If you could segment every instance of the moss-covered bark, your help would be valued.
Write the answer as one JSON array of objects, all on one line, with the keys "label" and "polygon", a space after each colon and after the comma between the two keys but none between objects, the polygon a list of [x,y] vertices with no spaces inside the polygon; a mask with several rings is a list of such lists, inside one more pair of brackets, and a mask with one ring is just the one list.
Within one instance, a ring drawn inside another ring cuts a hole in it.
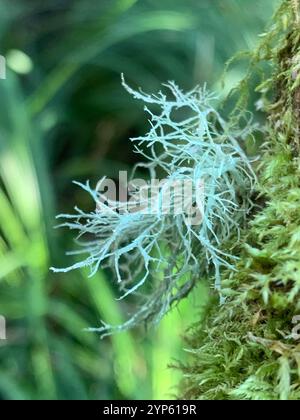
[{"label": "moss-covered bark", "polygon": [[275,17],[270,32],[264,35],[263,41],[252,57],[252,64],[267,58],[274,68],[273,76],[259,87],[268,113],[266,139],[258,173],[259,181],[258,190],[260,198],[264,205],[249,222],[249,229],[245,231],[236,253],[241,257],[235,272],[223,272],[223,292],[227,299],[222,307],[212,300],[203,324],[192,329],[188,342],[192,353],[192,360],[189,366],[184,366],[183,397],[190,399],[246,399],[251,400],[274,399],[300,399],[300,340],[292,334],[294,317],[300,314],[300,115],[300,36],[299,21],[296,8],[297,2],[285,0]]}]

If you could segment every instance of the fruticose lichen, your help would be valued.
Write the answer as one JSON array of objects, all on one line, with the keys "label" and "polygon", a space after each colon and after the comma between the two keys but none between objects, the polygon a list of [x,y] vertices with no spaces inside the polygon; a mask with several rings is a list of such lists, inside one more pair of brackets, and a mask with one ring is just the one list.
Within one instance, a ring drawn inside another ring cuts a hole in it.
[{"label": "fruticose lichen", "polygon": [[[226,304],[220,308],[211,301],[202,324],[193,327],[188,339],[192,360],[190,366],[181,366],[185,377],[182,387],[183,397],[190,399],[228,400],[232,399],[257,400],[300,400],[300,349],[299,334],[292,333],[294,328],[299,331],[300,307],[300,149],[299,141],[300,113],[300,40],[299,19],[295,17],[295,2],[284,1],[275,16],[270,31],[263,35],[263,41],[252,55],[252,64],[266,60],[273,65],[273,74],[259,86],[258,90],[263,94],[261,102],[269,115],[266,131],[266,141],[263,147],[264,152],[258,173],[258,191],[263,209],[257,213],[241,236],[241,241],[234,251],[241,257],[234,272],[226,270],[222,273],[223,294],[226,298]],[[248,85],[248,80],[240,85],[243,89]]]},{"label": "fruticose lichen", "polygon": [[[144,136],[132,139],[135,151],[143,157],[144,162],[137,165],[134,171],[144,169],[148,171],[150,179],[164,179],[164,186],[159,190],[155,200],[155,211],[145,212],[146,201],[144,196],[142,205],[135,197],[137,190],[130,198],[130,210],[127,202],[104,200],[99,190],[104,178],[95,190],[88,185],[78,184],[89,193],[95,202],[95,210],[88,214],[77,208],[75,215],[60,215],[66,221],[61,225],[78,232],[77,241],[81,248],[72,254],[86,254],[86,258],[66,269],[52,269],[57,272],[66,272],[78,268],[89,267],[92,275],[101,268],[110,268],[114,273],[123,297],[132,294],[137,294],[143,289],[143,294],[139,295],[140,307],[125,324],[118,326],[104,324],[99,328],[93,329],[104,335],[123,330],[145,322],[157,323],[170,308],[189,293],[199,278],[213,274],[215,286],[221,296],[220,269],[225,267],[231,270],[234,259],[223,244],[233,237],[238,238],[240,229],[251,205],[250,199],[255,180],[251,165],[240,144],[247,138],[251,137],[255,126],[250,119],[245,117],[243,127],[240,120],[233,123],[224,120],[212,104],[215,98],[204,88],[196,88],[184,94],[172,81],[164,86],[166,93],[159,92],[156,96],[129,89],[123,78],[123,84],[129,93],[146,104],[145,110],[150,118],[150,131]],[[186,198],[183,191],[171,188],[178,182],[188,182],[194,186],[182,212],[175,212],[175,203]],[[172,191],[169,209],[162,206],[166,190]],[[198,212],[198,223],[191,223],[191,210]]]}]

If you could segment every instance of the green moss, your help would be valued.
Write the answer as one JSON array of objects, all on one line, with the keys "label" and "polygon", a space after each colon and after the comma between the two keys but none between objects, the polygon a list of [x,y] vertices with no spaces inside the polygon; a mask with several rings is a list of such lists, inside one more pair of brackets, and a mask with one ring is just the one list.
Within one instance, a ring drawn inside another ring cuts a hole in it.
[{"label": "green moss", "polygon": [[[193,356],[190,366],[182,366],[185,378],[182,387],[183,397],[191,399],[197,399],[294,400],[300,399],[300,343],[292,337],[293,317],[300,314],[300,160],[299,156],[300,96],[300,32],[298,26],[291,24],[294,20],[294,2],[284,1],[275,17],[270,32],[264,35],[262,43],[251,56],[251,68],[263,59],[272,60],[274,67],[274,74],[257,88],[263,94],[262,101],[269,114],[266,132],[266,140],[259,170],[258,201],[263,202],[263,207],[253,217],[236,251],[240,258],[235,272],[223,271],[223,292],[227,299],[225,304],[220,308],[213,297],[202,325],[192,328],[188,338],[188,343]],[[250,72],[238,88],[244,97]]]}]

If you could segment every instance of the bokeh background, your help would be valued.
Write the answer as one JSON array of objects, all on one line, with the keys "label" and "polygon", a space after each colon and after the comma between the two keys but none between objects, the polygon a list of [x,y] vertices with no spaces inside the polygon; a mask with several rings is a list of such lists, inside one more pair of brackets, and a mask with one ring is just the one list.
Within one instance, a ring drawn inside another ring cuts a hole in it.
[{"label": "bokeh background", "polygon": [[[220,79],[225,62],[237,51],[254,47],[277,2],[269,0],[100,0],[93,2],[86,0],[0,0],[0,53],[7,59],[7,79],[0,81],[0,314],[7,318],[7,341],[0,341],[0,399],[161,399],[174,397],[180,373],[167,367],[176,360],[187,360],[182,334],[190,324],[197,321],[204,292],[200,287],[153,331],[135,330],[102,340],[95,334],[85,332],[84,328],[99,326],[101,318],[115,324],[123,321],[136,303],[129,300],[120,304],[111,274],[101,271],[92,279],[85,270],[62,275],[50,273],[49,266],[69,266],[73,260],[64,253],[73,247],[72,236],[66,231],[54,230],[56,213],[72,211],[75,204],[87,209],[92,205],[88,196],[72,184],[72,180],[97,182],[101,176],[117,177],[119,170],[129,170],[137,159],[131,148],[129,137],[145,131],[147,123],[142,104],[133,100],[120,85],[120,72],[124,73],[129,84],[151,92],[157,91],[163,81],[174,80],[184,89],[205,83],[222,96]],[[225,93],[242,77],[243,67],[242,63],[229,70],[226,79]]]}]

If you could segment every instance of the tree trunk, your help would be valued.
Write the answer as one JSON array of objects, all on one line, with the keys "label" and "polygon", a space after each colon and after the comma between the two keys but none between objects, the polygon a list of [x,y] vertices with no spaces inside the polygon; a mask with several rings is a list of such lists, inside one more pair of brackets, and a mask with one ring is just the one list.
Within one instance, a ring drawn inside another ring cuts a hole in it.
[{"label": "tree trunk", "polygon": [[203,324],[195,329],[187,340],[193,351],[193,358],[189,366],[182,367],[185,378],[182,385],[182,393],[185,398],[197,399],[294,400],[300,399],[300,326],[300,276],[300,95],[300,39],[298,1],[285,0],[276,14],[270,31],[265,35],[257,51],[253,53],[252,64],[267,59],[274,67],[273,76],[258,87],[262,94],[262,99],[268,113],[266,137],[258,176],[259,180],[258,191],[260,197],[264,197],[264,208],[257,211],[243,235],[236,252],[241,257],[234,272],[223,272],[223,292],[227,299],[222,307],[211,301]]}]

